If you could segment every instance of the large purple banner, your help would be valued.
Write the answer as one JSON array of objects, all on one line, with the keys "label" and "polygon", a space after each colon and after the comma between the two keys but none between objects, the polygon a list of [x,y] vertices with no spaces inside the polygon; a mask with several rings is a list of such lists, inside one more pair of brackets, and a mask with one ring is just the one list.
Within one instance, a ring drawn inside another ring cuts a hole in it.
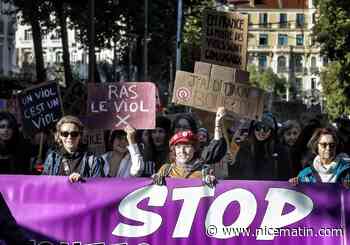
[{"label": "large purple banner", "polygon": [[45,239],[55,241],[59,244],[121,244],[125,245],[156,244],[262,244],[347,244],[346,223],[349,223],[350,207],[350,193],[336,185],[300,185],[295,187],[285,182],[247,181],[222,181],[213,189],[203,186],[200,180],[178,180],[168,179],[166,186],[154,186],[149,179],[135,178],[127,179],[91,179],[84,183],[69,184],[67,177],[35,176],[0,176],[0,190],[18,223],[23,227],[43,237],[41,241],[33,241],[33,244],[51,244],[41,242]]}]

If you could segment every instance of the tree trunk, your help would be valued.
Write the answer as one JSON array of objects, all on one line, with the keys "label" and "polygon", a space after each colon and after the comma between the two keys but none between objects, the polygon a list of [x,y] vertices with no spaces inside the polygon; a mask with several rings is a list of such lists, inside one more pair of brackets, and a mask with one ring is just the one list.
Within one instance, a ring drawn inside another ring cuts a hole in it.
[{"label": "tree trunk", "polygon": [[42,45],[42,40],[41,29],[38,18],[37,17],[38,15],[35,10],[35,6],[32,5],[33,9],[31,13],[30,23],[32,28],[33,43],[34,45],[35,61],[36,65],[37,81],[39,83],[47,81],[46,76],[46,72],[44,66],[43,52]]},{"label": "tree trunk", "polygon": [[68,40],[67,27],[66,16],[63,8],[63,4],[62,1],[56,1],[55,5],[57,17],[58,18],[61,31],[61,39],[63,51],[63,60],[65,79],[67,85],[73,81],[73,77],[70,64],[70,60],[69,49]]}]

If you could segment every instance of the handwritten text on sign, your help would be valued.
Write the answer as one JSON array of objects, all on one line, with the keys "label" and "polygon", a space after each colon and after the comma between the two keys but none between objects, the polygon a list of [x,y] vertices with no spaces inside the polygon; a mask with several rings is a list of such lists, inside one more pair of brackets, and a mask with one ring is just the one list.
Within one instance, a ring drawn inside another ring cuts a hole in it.
[{"label": "handwritten text on sign", "polygon": [[246,63],[247,41],[248,20],[247,16],[236,13],[210,11],[206,11],[204,15],[203,22],[202,43],[201,60],[204,61],[215,64],[233,67],[240,67],[245,70]]},{"label": "handwritten text on sign", "polygon": [[155,87],[153,83],[145,82],[140,82],[136,83],[127,83],[89,84],[88,87],[88,106],[87,110],[89,115],[89,121],[91,128],[122,129],[128,124],[129,124],[138,129],[151,129],[155,127]]},{"label": "handwritten text on sign", "polygon": [[24,128],[27,132],[32,133],[39,131],[48,127],[59,120],[62,115],[62,103],[60,98],[60,94],[58,86],[56,83],[48,83],[43,85],[30,88],[24,91],[18,95],[18,100],[22,115],[22,119]]},{"label": "handwritten text on sign", "polygon": [[207,111],[216,112],[217,108],[223,105],[227,111],[231,112],[237,116],[253,119],[260,118],[263,111],[264,92],[260,89],[255,88],[247,85],[230,81],[226,81],[218,79],[209,79],[208,77],[197,74],[180,71],[177,71],[176,76],[173,99],[172,101],[175,103],[189,106]]}]

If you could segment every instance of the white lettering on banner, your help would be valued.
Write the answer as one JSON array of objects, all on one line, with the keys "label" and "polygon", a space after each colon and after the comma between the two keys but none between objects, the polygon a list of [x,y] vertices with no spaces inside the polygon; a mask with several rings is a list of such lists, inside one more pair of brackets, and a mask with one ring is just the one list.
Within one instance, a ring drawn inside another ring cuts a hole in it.
[{"label": "white lettering on banner", "polygon": [[153,212],[145,211],[137,207],[138,203],[149,197],[148,206],[155,206],[160,207],[164,206],[167,197],[168,191],[167,186],[161,186],[153,185],[151,186],[143,187],[131,193],[123,199],[119,205],[118,209],[120,214],[129,219],[143,223],[144,224],[140,226],[128,225],[130,224],[119,223],[115,229],[113,230],[112,234],[116,236],[131,237],[140,237],[149,235],[153,233],[160,227],[162,222],[162,218],[160,215]]},{"label": "white lettering on banner", "polygon": [[[167,198],[168,191],[166,186],[149,186],[138,189],[127,196],[121,201],[118,210],[121,215],[131,220],[143,223],[142,226],[131,225],[120,222],[111,234],[123,237],[141,237],[150,235],[156,231],[162,225],[162,217],[158,214],[153,212],[142,210],[137,207],[138,203],[147,198],[149,198],[148,206],[154,206],[163,207]],[[293,224],[303,219],[309,215],[313,209],[313,202],[311,198],[302,193],[292,190],[280,188],[270,188],[265,199],[268,203],[265,214],[261,223],[260,227],[279,228]],[[234,202],[238,202],[240,206],[239,214],[237,218],[231,225],[226,227],[248,228],[251,224],[256,216],[258,205],[254,194],[248,190],[240,188],[236,188],[225,192],[219,195],[212,203],[206,215],[205,224],[206,228],[211,226],[224,227],[223,222],[223,217],[226,210],[230,203]],[[195,187],[177,188],[173,189],[172,200],[184,200],[180,212],[172,237],[175,238],[188,238],[200,200],[204,197],[212,198],[214,194],[215,190],[203,186],[201,187]],[[273,240],[275,235],[264,235],[260,234],[255,238],[258,240]],[[239,234],[223,234],[217,233],[215,237],[219,239],[227,239]],[[286,204],[292,205],[294,210],[285,215],[281,215]]]},{"label": "white lettering on banner", "polygon": [[[238,188],[226,192],[217,197],[210,207],[206,217],[205,224],[206,228],[210,226],[223,227],[227,227],[234,228],[234,227],[241,228],[247,228],[251,224],[255,217],[257,210],[257,202],[253,194],[247,190]],[[239,215],[232,225],[228,226],[223,225],[223,219],[225,211],[230,203],[235,201],[239,202],[240,210]],[[230,238],[234,236],[234,234],[223,234],[217,233],[214,237],[221,239],[226,239]]]},{"label": "white lettering on banner", "polygon": [[172,200],[184,200],[178,220],[173,233],[173,238],[184,238],[188,237],[190,232],[197,209],[200,201],[202,197],[214,196],[215,190],[206,186],[202,186],[200,187],[182,188],[178,188],[174,189],[173,194]]},{"label": "white lettering on banner", "polygon": [[[313,202],[311,198],[302,193],[291,190],[280,188],[270,188],[266,196],[265,200],[269,202],[264,218],[260,227],[276,228],[280,228],[285,226],[296,222],[304,218],[310,214],[313,208]],[[273,234],[262,234],[258,233],[257,240],[273,240],[274,236]],[[289,203],[295,207],[293,211],[287,214],[283,215],[282,214],[285,203]]]}]

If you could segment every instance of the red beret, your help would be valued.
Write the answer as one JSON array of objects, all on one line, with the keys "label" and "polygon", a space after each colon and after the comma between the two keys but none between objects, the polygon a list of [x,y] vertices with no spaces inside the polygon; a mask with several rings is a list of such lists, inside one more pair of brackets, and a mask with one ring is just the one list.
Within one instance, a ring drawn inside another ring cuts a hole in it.
[{"label": "red beret", "polygon": [[175,134],[170,140],[170,146],[175,145],[180,143],[187,144],[192,144],[196,143],[197,139],[196,135],[191,131],[189,130],[185,131],[182,131]]}]

